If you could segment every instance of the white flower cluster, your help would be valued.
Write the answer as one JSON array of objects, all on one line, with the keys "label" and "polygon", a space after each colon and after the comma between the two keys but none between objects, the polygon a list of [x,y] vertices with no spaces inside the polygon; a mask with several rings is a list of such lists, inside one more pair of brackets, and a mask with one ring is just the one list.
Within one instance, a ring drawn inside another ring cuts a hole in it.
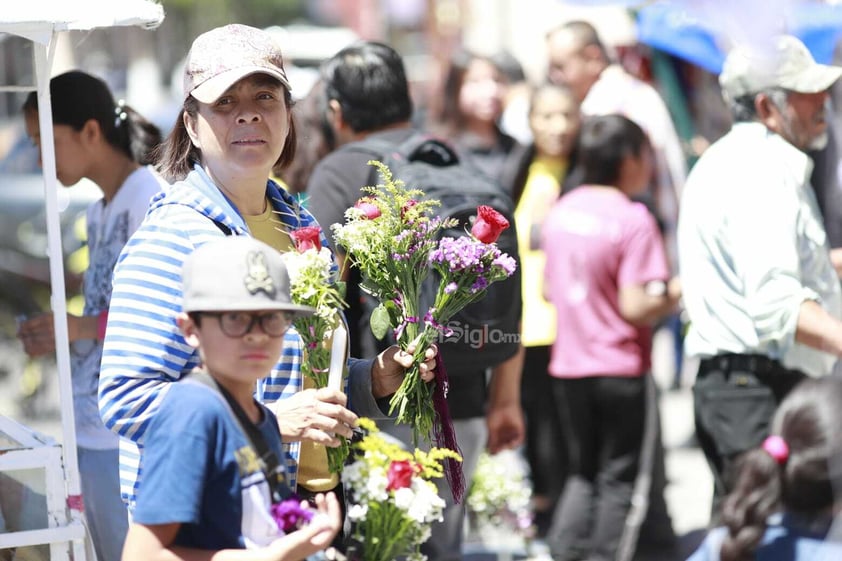
[{"label": "white flower cluster", "polygon": [[[331,269],[333,262],[331,252],[328,248],[323,247],[316,251],[312,249],[303,252],[291,251],[284,253],[284,259],[290,281],[291,290],[296,293],[296,297],[306,300],[317,298],[324,287],[332,284],[333,276]],[[329,306],[323,306],[318,309],[318,314],[323,317],[330,318],[335,314],[335,309]]]},{"label": "white flower cluster", "polygon": [[366,219],[364,212],[357,208],[351,207],[344,212],[346,224],[332,224],[331,229],[337,243],[343,246],[350,255],[363,256],[376,251],[382,251],[386,233],[378,222]]},{"label": "white flower cluster", "polygon": [[332,259],[330,250],[325,247],[321,247],[318,252],[310,250],[304,252],[290,251],[283,254],[289,277],[291,286],[298,286],[305,282],[309,277],[316,276],[322,278],[328,283],[331,279],[331,271]]},{"label": "white flower cluster", "polygon": [[531,489],[523,462],[510,450],[493,456],[483,453],[480,458],[468,492],[467,505],[469,511],[480,525],[485,524],[497,526],[508,523],[512,523],[521,529],[524,524],[531,524],[530,502]]}]

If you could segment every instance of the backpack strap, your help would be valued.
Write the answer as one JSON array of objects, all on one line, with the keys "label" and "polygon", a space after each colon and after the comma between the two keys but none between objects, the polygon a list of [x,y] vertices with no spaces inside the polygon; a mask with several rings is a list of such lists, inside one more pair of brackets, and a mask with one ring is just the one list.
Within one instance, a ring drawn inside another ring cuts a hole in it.
[{"label": "backpack strap", "polygon": [[250,419],[236,400],[204,370],[195,369],[184,378],[185,382],[203,385],[215,391],[224,398],[227,408],[235,423],[246,437],[258,460],[260,467],[269,486],[273,504],[277,503],[290,496],[291,491],[286,481],[284,472],[276,455],[269,447],[262,433]]},{"label": "backpack strap", "polygon": [[370,136],[358,141],[345,145],[342,149],[370,154],[376,159],[383,161],[389,158],[408,161],[422,161],[437,166],[445,166],[458,164],[460,159],[455,149],[443,140],[423,132],[416,131],[401,143],[397,144],[376,136]]}]

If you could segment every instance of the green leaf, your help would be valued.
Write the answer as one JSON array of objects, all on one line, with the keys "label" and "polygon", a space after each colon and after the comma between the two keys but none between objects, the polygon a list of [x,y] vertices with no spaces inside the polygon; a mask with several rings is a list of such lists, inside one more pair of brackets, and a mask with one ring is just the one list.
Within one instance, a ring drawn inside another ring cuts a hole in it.
[{"label": "green leaf", "polygon": [[371,330],[375,337],[381,340],[386,334],[391,325],[389,319],[389,314],[386,308],[383,304],[379,304],[373,311],[370,318],[370,324]]},{"label": "green leaf", "polygon": [[335,285],[339,294],[341,299],[344,300],[346,299],[347,291],[347,286],[345,281],[336,281]]}]

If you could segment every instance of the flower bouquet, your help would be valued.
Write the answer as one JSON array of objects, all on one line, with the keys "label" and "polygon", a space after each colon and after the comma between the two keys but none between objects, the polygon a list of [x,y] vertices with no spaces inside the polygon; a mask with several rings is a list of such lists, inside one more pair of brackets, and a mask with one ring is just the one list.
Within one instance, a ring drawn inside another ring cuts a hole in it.
[{"label": "flower bouquet", "polygon": [[[316,387],[321,388],[336,385],[338,389],[343,390],[342,377],[345,364],[346,333],[339,312],[346,307],[342,294],[341,284],[336,280],[333,258],[329,249],[321,246],[320,239],[321,228],[315,226],[307,226],[288,232],[295,245],[295,251],[287,252],[284,257],[290,280],[290,291],[292,303],[310,306],[317,310],[313,316],[296,318],[293,323],[300,336],[305,347],[306,357],[301,366],[302,373],[313,380]],[[349,453],[348,441],[342,437],[338,437],[341,445],[335,448],[327,448],[328,467],[332,473],[339,473]]]},{"label": "flower bouquet", "polygon": [[[414,443],[422,435],[428,442],[433,434],[441,434],[447,382],[442,363],[436,365],[436,384],[427,384],[421,381],[419,367],[429,346],[443,335],[451,335],[446,325],[453,314],[484,296],[488,285],[511,276],[516,266],[514,259],[501,252],[494,243],[502,230],[509,226],[505,218],[490,207],[480,207],[469,237],[441,237],[444,230],[458,226],[455,220],[443,220],[433,215],[439,201],[424,199],[423,191],[405,187],[402,181],[394,179],[389,168],[380,162],[372,161],[384,182],[378,186],[361,188],[367,195],[345,213],[345,223],[332,226],[336,243],[345,248],[351,262],[361,270],[363,278],[361,288],[379,300],[380,304],[371,315],[371,329],[379,339],[392,327],[399,346],[405,350],[414,344],[414,366],[408,370],[400,387],[390,401],[390,414],[397,411],[396,422],[409,424],[413,429]],[[433,305],[422,310],[420,300],[422,285],[432,269],[441,276]]]},{"label": "flower bouquet", "polygon": [[533,520],[530,504],[532,491],[522,460],[514,451],[505,451],[492,456],[484,452],[480,457],[469,488],[466,501],[471,526],[482,534],[487,532],[498,535],[502,528],[507,528],[519,536],[529,539]]},{"label": "flower bouquet", "polygon": [[411,453],[392,443],[386,442],[378,433],[375,423],[369,419],[361,418],[358,425],[368,432],[361,440],[353,444],[356,460],[343,469],[342,478],[348,493],[348,518],[351,523],[351,543],[346,556],[352,561],[384,561],[406,556],[411,560],[424,559],[420,552],[420,545],[429,539],[431,523],[442,520],[442,513],[445,503],[431,479],[443,477],[442,462],[446,459],[462,461],[457,453],[449,449],[433,448],[427,453],[417,449]]}]

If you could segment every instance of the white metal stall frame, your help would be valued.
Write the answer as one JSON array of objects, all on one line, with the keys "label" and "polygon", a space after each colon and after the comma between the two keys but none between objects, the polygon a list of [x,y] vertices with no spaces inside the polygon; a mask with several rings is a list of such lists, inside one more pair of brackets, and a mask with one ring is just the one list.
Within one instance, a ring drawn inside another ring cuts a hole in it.
[{"label": "white metal stall frame", "polygon": [[[49,543],[51,560],[69,560],[71,548],[74,561],[87,560],[85,533],[82,517],[73,407],[65,296],[64,271],[59,216],[52,119],[49,84],[57,36],[59,32],[121,26],[138,26],[151,29],[160,25],[164,17],[163,6],[150,0],[28,0],[24,2],[7,3],[0,12],[0,33],[9,33],[33,41],[35,85],[0,85],[0,91],[37,91],[47,230],[51,285],[51,306],[53,310],[62,422],[63,462],[60,449],[38,438],[21,426],[7,420],[2,428],[25,447],[0,455],[0,470],[45,468],[47,478],[48,528],[0,534],[0,549]],[[63,494],[56,491],[63,484]],[[56,474],[64,479],[60,483]]]}]

